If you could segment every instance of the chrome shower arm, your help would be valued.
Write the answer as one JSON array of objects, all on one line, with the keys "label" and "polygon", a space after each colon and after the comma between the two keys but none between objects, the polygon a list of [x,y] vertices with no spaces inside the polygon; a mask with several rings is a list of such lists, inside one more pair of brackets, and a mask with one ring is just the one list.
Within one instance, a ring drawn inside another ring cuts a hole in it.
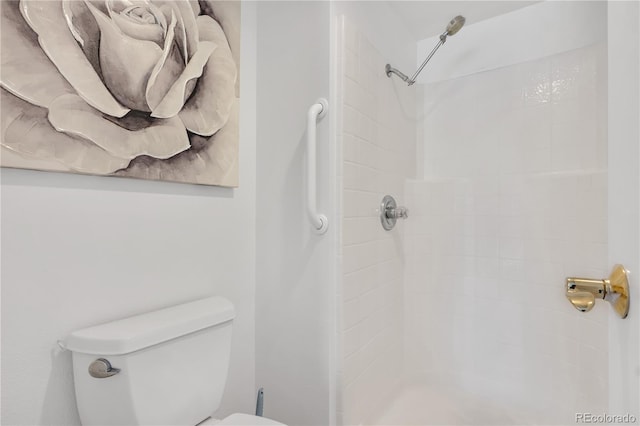
[{"label": "chrome shower arm", "polygon": [[398,75],[409,86],[413,85],[416,81],[416,79],[421,72],[440,46],[445,43],[448,32],[445,31],[444,33],[440,35],[440,39],[438,43],[429,54],[411,78],[406,75],[398,70],[394,68],[388,63],[385,67],[386,74],[389,78],[392,73]]},{"label": "chrome shower arm", "polygon": [[435,53],[446,41],[447,37],[454,35],[462,28],[466,20],[463,16],[459,15],[451,20],[447,26],[445,31],[439,36],[439,41],[411,78],[393,67],[389,64],[386,65],[385,69],[387,77],[391,77],[391,73],[398,75],[409,87],[415,83],[418,76]]},{"label": "chrome shower arm", "polygon": [[411,78],[411,84],[409,85],[413,84],[420,73],[432,57],[439,48],[445,43],[447,35],[447,31],[441,35],[438,43],[433,49],[414,74]]},{"label": "chrome shower arm", "polygon": [[391,65],[390,64],[386,64],[385,69],[386,74],[389,78],[391,74],[391,73],[395,74],[403,80],[403,81],[408,83],[408,85],[414,84],[412,83],[414,82],[409,82],[409,77],[400,71],[395,68],[391,67]]}]

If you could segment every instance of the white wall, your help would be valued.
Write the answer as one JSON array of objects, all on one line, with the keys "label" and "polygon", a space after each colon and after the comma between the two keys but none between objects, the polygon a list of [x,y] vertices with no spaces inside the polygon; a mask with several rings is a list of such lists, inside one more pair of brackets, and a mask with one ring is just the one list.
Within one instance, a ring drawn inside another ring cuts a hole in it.
[{"label": "white wall", "polygon": [[328,98],[330,112],[335,106],[329,92],[329,2],[275,2],[258,2],[258,70],[257,172],[256,339],[256,385],[265,389],[264,415],[290,425],[330,425],[332,382],[336,379],[332,369],[335,314],[334,310],[336,238],[335,191],[335,148],[330,137],[331,113],[319,122],[317,143],[318,209],[329,217],[329,228],[326,234],[316,236],[306,215],[305,194],[306,116],[309,107],[320,97]]},{"label": "white wall", "polygon": [[228,383],[219,416],[236,411],[252,412],[254,408],[254,327],[255,197],[256,19],[254,5],[242,3],[242,82],[240,146],[240,187],[234,189],[6,169],[2,169],[2,366],[2,424],[21,425],[51,424],[64,425],[79,424],[74,394],[70,353],[57,350],[56,341],[75,329],[210,295],[220,295],[229,298],[237,308]]},{"label": "white wall", "polygon": [[[603,108],[605,84],[603,46],[599,45],[528,63],[425,86],[431,113],[425,120],[426,156],[433,155],[425,169],[426,179],[407,184],[413,221],[407,223],[406,304],[406,378],[414,380],[421,375],[449,376],[449,381],[501,404],[521,423],[570,424],[578,410],[606,410],[606,402],[601,396],[608,389],[608,374],[605,368],[581,374],[589,365],[606,365],[608,358],[608,304],[601,301],[588,315],[575,310],[564,296],[564,277],[569,276],[606,277],[610,270],[607,260],[607,226],[606,115]],[[522,96],[515,88],[542,87],[547,80],[563,85],[570,80],[567,90]],[[561,78],[559,72],[577,70]]]},{"label": "white wall", "polygon": [[414,67],[415,57],[416,41],[398,15],[392,4],[385,1],[356,1],[347,0],[332,2],[331,6],[334,19],[341,16],[345,16],[364,38],[369,41],[382,56],[384,63],[390,63],[395,67],[402,70],[406,70]]},{"label": "white wall", "polygon": [[337,332],[339,346],[337,423],[350,425],[365,424],[375,418],[398,384],[402,374],[403,270],[403,225],[401,221],[395,230],[388,232],[382,228],[378,214],[379,205],[384,195],[392,194],[400,204],[404,204],[404,180],[415,173],[416,124],[415,120],[416,90],[386,76],[384,69],[386,62],[410,63],[413,43],[403,37],[404,29],[386,3],[365,3],[366,8],[358,4],[337,2],[334,12],[347,14],[335,16],[335,78],[337,98],[336,129],[340,165],[338,188],[341,199],[341,282],[337,296],[340,313]]},{"label": "white wall", "polygon": [[630,413],[640,420],[640,224],[640,151],[639,147],[640,133],[638,119],[640,115],[639,87],[640,63],[640,8],[638,2],[610,2],[608,7],[609,37],[609,54],[608,58],[609,74],[608,84],[609,92],[608,106],[609,132],[609,264],[623,263],[630,272],[630,313],[626,320],[621,320],[611,313],[609,324],[609,355],[610,383],[609,406],[611,415]]},{"label": "white wall", "polygon": [[[500,60],[476,68],[468,75],[424,85],[424,180],[409,182],[407,189],[414,214],[405,229],[407,238],[406,291],[406,375],[413,380],[422,372],[428,381],[445,372],[446,380],[491,400],[500,401],[519,423],[573,424],[576,411],[604,412],[609,407],[603,397],[609,386],[608,370],[588,367],[608,364],[608,303],[599,302],[589,314],[578,313],[565,298],[564,280],[566,276],[607,276],[611,266],[607,259],[607,201],[606,33],[594,45],[590,24],[596,4],[577,3],[570,17],[575,28],[583,28],[583,36],[570,51],[559,52],[555,48],[542,57],[518,58],[512,65]],[[534,5],[509,14],[534,13],[517,29],[523,34],[539,34],[541,23],[565,14],[565,2],[545,4],[546,15],[538,16]],[[544,52],[544,39],[560,38],[554,26],[545,26],[546,37],[529,39],[525,51]],[[476,24],[490,26],[510,21],[506,15]],[[606,24],[606,14],[600,14],[598,28]],[[458,34],[473,33],[473,24]],[[442,64],[453,70],[457,62]]]}]

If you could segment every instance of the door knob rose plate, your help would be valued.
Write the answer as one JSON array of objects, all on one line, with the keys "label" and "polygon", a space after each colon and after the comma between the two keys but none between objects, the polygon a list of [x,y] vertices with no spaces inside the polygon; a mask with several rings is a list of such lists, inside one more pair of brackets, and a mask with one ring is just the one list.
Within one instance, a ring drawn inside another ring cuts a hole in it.
[{"label": "door knob rose plate", "polygon": [[629,293],[628,272],[623,265],[617,264],[614,267],[608,279],[597,279],[570,277],[566,279],[566,297],[571,302],[574,307],[582,312],[587,312],[591,310],[595,304],[596,299],[603,299],[609,301],[617,314],[623,319],[627,317],[629,310]]}]

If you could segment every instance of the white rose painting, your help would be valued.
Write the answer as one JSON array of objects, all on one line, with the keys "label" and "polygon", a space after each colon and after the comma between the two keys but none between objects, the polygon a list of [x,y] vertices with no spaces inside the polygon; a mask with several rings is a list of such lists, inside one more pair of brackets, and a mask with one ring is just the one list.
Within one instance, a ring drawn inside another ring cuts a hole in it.
[{"label": "white rose painting", "polygon": [[237,186],[238,176],[240,2],[207,0],[1,0],[0,134],[2,166],[67,172],[130,177],[223,186]]}]

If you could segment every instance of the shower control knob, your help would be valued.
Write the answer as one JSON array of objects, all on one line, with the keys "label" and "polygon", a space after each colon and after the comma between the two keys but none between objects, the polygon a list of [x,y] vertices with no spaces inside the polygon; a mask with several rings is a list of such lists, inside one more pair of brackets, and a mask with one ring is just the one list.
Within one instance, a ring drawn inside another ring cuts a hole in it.
[{"label": "shower control knob", "polygon": [[380,208],[380,217],[382,226],[386,230],[391,230],[395,225],[398,219],[406,219],[408,216],[408,209],[397,205],[395,200],[392,196],[386,195],[383,199]]},{"label": "shower control knob", "polygon": [[409,218],[408,217],[408,209],[404,207],[398,207],[394,209],[387,210],[386,214],[388,218],[403,219]]},{"label": "shower control knob", "polygon": [[109,361],[103,358],[99,358],[92,362],[89,366],[88,371],[91,376],[95,378],[105,378],[113,376],[119,373],[120,369],[112,367]]}]

